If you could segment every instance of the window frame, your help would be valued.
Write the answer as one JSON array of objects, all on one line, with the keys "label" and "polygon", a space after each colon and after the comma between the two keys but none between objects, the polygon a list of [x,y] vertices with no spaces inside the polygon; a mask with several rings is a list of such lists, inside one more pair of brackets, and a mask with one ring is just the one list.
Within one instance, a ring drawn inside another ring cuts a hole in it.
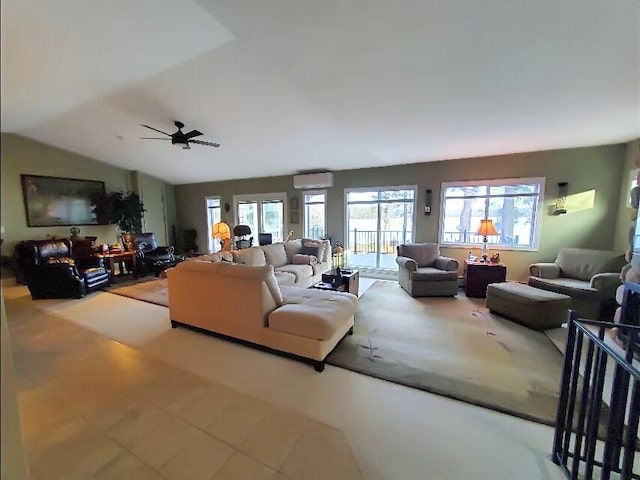
[{"label": "window frame", "polygon": [[[262,228],[262,202],[267,201],[282,201],[283,205],[283,231],[282,229],[283,239],[285,239],[290,228],[287,217],[287,213],[289,209],[289,204],[286,192],[273,192],[275,193],[253,194],[245,194],[233,195],[233,205],[234,225],[238,225],[239,221],[239,204],[244,201],[249,202],[254,202],[258,203],[258,215],[259,229]],[[262,232],[253,232],[250,234],[254,237],[254,241],[257,240],[257,235]],[[232,233],[233,231],[233,227],[231,227]]]},{"label": "window frame", "polygon": [[[412,185],[402,185],[382,186],[360,187],[348,188],[344,189],[343,199],[344,217],[344,241],[343,246],[347,253],[352,247],[350,239],[349,222],[349,206],[354,205],[375,204],[379,206],[382,203],[392,203],[397,201],[397,199],[385,200],[378,199],[374,201],[349,201],[349,193],[376,192],[379,194],[386,191],[409,190],[413,192],[412,209],[411,219],[412,225],[410,238],[407,243],[414,243],[416,236],[418,213],[418,184]],[[358,267],[361,271],[372,272],[379,274],[396,273],[398,268],[397,263],[394,267],[389,269],[380,267]],[[379,229],[380,212],[378,208],[378,216],[377,220]],[[380,252],[377,252],[378,258],[376,262],[379,266],[379,258]]]},{"label": "window frame", "polygon": [[[545,198],[545,193],[546,177],[527,177],[523,178],[512,178],[483,180],[461,181],[441,182],[439,226],[438,239],[440,246],[448,248],[477,248],[482,246],[482,242],[476,243],[444,242],[445,214],[445,193],[448,187],[482,186],[487,187],[532,184],[537,184],[539,188],[537,195],[537,202],[534,214],[532,218],[535,230],[533,236],[533,245],[520,245],[493,243],[488,243],[491,250],[535,251],[539,251],[540,247],[540,240],[542,228],[542,214]],[[486,198],[504,198],[509,195],[482,195]],[[527,196],[522,194],[517,194],[517,196]],[[487,207],[485,205],[485,216]]]},{"label": "window frame", "polygon": [[[210,253],[214,251],[215,243],[212,235],[214,222],[210,224],[212,215],[210,213],[211,209],[212,210],[218,209],[219,213],[220,221],[222,221],[222,197],[217,195],[209,195],[205,197],[206,220],[207,222],[206,229],[208,238],[207,240],[208,250]],[[218,200],[218,206],[210,206],[208,202]]]},{"label": "window frame", "polygon": [[306,190],[302,192],[303,199],[302,204],[302,216],[303,234],[305,237],[312,238],[308,235],[309,231],[307,224],[307,217],[306,213],[308,204],[312,205],[316,205],[321,202],[307,202],[307,195],[324,195],[324,202],[322,202],[324,209],[324,223],[323,227],[324,233],[324,237],[328,236],[327,225],[327,196],[328,198],[327,190],[318,189],[316,190]]}]

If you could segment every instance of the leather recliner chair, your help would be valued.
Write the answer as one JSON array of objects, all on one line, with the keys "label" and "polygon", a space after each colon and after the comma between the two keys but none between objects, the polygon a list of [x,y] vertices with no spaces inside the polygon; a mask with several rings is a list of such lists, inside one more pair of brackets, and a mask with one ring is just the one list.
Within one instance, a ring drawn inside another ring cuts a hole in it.
[{"label": "leather recliner chair", "polygon": [[139,271],[144,274],[152,271],[163,266],[170,266],[175,262],[174,251],[174,246],[159,246],[154,233],[149,232],[135,235],[129,243],[124,243],[128,249],[132,249],[137,252],[138,266]]},{"label": "leather recliner chair", "polygon": [[78,247],[78,255],[74,255],[73,244],[70,240],[64,239],[21,242],[19,249],[26,266],[25,274],[27,285],[33,299],[52,298],[82,298],[88,293],[110,285],[110,278],[109,271],[104,268],[102,260],[93,256],[89,250]]}]

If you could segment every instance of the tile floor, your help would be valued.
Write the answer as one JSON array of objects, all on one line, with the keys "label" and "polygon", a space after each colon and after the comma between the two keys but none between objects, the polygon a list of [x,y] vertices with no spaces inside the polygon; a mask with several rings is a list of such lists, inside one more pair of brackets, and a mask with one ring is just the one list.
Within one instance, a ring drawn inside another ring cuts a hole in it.
[{"label": "tile floor", "polygon": [[[329,366],[319,375],[308,365],[183,329],[170,329],[166,308],[106,293],[95,293],[81,300],[30,300],[26,287],[3,285],[12,344],[25,442],[34,479],[315,479],[486,479],[561,480],[565,476],[548,458],[554,432],[548,427]],[[361,291],[367,286],[367,279],[361,279]]]}]

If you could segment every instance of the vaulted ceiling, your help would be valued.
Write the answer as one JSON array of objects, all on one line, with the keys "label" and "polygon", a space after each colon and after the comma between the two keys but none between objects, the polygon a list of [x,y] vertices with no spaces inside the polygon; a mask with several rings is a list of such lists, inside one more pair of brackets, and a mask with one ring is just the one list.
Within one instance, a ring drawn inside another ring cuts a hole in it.
[{"label": "vaulted ceiling", "polygon": [[[13,132],[121,167],[144,172],[176,184],[296,173],[309,170],[337,170],[622,142],[640,137],[640,2],[636,0],[266,0],[111,0],[107,2],[80,0],[2,0],[1,131]],[[194,145],[191,150],[181,150],[166,142],[139,139],[154,134],[139,124],[148,124],[171,134],[176,119],[205,134],[199,139],[220,142],[221,148]]]}]

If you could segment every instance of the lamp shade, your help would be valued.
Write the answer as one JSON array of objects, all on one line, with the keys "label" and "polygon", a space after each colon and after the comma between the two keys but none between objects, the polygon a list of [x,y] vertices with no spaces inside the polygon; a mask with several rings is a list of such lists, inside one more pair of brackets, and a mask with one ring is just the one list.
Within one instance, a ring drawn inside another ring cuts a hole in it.
[{"label": "lamp shade", "polygon": [[214,225],[212,231],[212,237],[222,240],[231,239],[231,233],[229,225],[223,222],[219,222]]},{"label": "lamp shade", "polygon": [[476,235],[488,236],[489,235],[499,235],[499,232],[495,228],[491,219],[482,219],[480,225],[476,231]]}]

